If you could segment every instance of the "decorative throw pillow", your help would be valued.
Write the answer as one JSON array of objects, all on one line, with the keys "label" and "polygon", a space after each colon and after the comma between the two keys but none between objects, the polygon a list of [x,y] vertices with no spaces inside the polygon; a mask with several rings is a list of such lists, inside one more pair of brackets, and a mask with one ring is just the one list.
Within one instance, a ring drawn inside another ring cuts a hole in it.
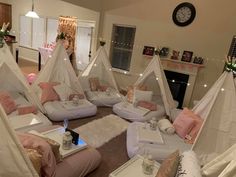
[{"label": "decorative throw pillow", "polygon": [[156,177],[175,177],[175,175],[176,175],[179,163],[179,159],[180,159],[179,155],[179,151],[178,150],[168,156],[162,163],[156,175]]},{"label": "decorative throw pillow", "polygon": [[186,114],[184,110],[177,116],[177,117],[174,122],[173,125],[177,134],[182,138],[184,139],[185,138],[187,134],[189,134],[193,127],[194,127],[195,123],[195,121],[194,120],[189,118],[189,115]]},{"label": "decorative throw pillow", "polygon": [[5,91],[1,91],[0,94],[0,103],[5,111],[7,115],[8,114],[9,114],[16,110],[17,108],[15,101],[13,100],[9,93]]},{"label": "decorative throw pillow", "polygon": [[60,144],[57,142],[49,138],[45,138],[45,139],[47,142],[51,147],[53,153],[55,157],[57,163],[61,162],[62,160],[62,155],[61,155],[59,150],[60,148]]},{"label": "decorative throw pillow", "polygon": [[97,77],[91,77],[93,78],[89,78],[90,87],[91,91],[97,91],[100,86],[99,78]]},{"label": "decorative throw pillow", "polygon": [[26,153],[32,163],[34,168],[39,175],[40,177],[41,175],[41,167],[42,155],[37,151],[38,150],[25,148]]},{"label": "decorative throw pillow", "polygon": [[37,114],[37,110],[38,111],[36,107],[34,106],[26,106],[22,107],[18,107],[17,109],[18,113],[18,115],[30,114],[29,113]]},{"label": "decorative throw pillow", "polygon": [[144,101],[151,102],[153,94],[153,92],[151,91],[144,91],[136,89],[134,89],[134,100],[137,101]]},{"label": "decorative throw pillow", "polygon": [[141,107],[145,108],[151,111],[156,111],[157,109],[157,105],[154,103],[146,101],[139,101],[137,105]]},{"label": "decorative throw pillow", "polygon": [[49,101],[53,101],[60,100],[59,95],[55,92],[56,91],[52,88],[60,83],[56,82],[41,82],[40,84],[39,82],[39,87],[42,89],[41,102],[43,104]]},{"label": "decorative throw pillow", "polygon": [[191,151],[185,151],[180,157],[180,164],[179,164],[177,172],[176,177],[202,177],[201,172],[200,164],[196,156],[195,152],[190,150]]}]

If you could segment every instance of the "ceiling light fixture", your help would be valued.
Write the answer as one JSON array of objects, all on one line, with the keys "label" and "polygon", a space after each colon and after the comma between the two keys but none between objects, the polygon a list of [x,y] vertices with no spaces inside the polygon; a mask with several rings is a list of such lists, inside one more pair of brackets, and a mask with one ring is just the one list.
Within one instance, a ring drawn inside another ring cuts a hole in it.
[{"label": "ceiling light fixture", "polygon": [[25,16],[33,18],[39,18],[38,14],[34,11],[34,0],[32,0],[32,11],[28,11],[26,15]]}]

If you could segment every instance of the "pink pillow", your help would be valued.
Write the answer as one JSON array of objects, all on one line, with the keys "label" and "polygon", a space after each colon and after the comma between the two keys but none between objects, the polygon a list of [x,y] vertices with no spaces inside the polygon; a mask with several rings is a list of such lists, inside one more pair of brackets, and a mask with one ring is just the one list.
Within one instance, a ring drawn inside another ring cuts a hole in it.
[{"label": "pink pillow", "polygon": [[59,96],[55,91],[53,88],[53,86],[55,86],[61,83],[55,82],[42,82],[38,84],[40,85],[39,86],[42,90],[41,103],[43,104],[49,101],[53,101],[60,100]]},{"label": "pink pillow", "polygon": [[56,164],[56,160],[51,148],[51,146],[42,138],[38,136],[30,134],[24,133],[18,133],[18,136],[20,141],[24,148],[33,149],[37,150],[42,156],[42,163],[41,161],[42,169],[42,174],[40,175],[47,177],[55,176]]},{"label": "pink pillow", "polygon": [[15,101],[12,99],[9,93],[5,91],[1,91],[0,94],[0,103],[5,111],[7,115],[8,114],[9,114],[16,110],[17,108]]},{"label": "pink pillow", "polygon": [[34,106],[25,106],[23,107],[19,107],[17,108],[19,116],[20,115],[22,115],[32,113],[37,114],[37,108]]},{"label": "pink pillow", "polygon": [[187,134],[189,134],[191,130],[194,126],[195,125],[195,121],[192,119],[190,119],[188,114],[186,114],[184,110],[177,116],[177,117],[174,122],[173,125],[175,129],[177,134],[182,138],[184,139],[185,138]]},{"label": "pink pillow", "polygon": [[157,109],[157,105],[151,102],[145,101],[139,101],[138,104],[138,106],[148,109],[151,111],[156,111]]},{"label": "pink pillow", "polygon": [[184,108],[185,113],[189,116],[187,117],[193,120],[194,120],[194,126],[188,134],[187,134],[185,138],[187,139],[187,142],[193,144],[198,133],[203,123],[203,119],[197,115],[195,114],[190,110],[186,108]]}]

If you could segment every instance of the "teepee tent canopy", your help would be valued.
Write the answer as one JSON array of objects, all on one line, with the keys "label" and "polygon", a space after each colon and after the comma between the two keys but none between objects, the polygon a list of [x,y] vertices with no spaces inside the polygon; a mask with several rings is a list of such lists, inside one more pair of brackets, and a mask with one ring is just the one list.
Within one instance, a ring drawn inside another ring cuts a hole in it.
[{"label": "teepee tent canopy", "polygon": [[23,148],[16,136],[14,131],[10,125],[8,121],[8,119],[2,107],[0,105],[0,132],[2,136],[1,135],[0,148],[0,155],[2,160],[0,162],[1,169],[0,172],[0,176],[9,177],[14,177],[12,176],[19,177],[38,177],[38,175],[35,170],[29,159],[25,153]]},{"label": "teepee tent canopy", "polygon": [[[98,77],[101,83],[101,84],[110,86],[111,87],[112,87],[118,91],[118,88],[112,71],[112,67],[109,61],[109,59],[105,49],[103,46],[100,46],[100,47],[96,53],[94,58],[93,59],[81,74],[80,76],[79,76],[83,83],[83,80],[86,80],[92,77]],[[87,89],[86,87],[85,90]]]},{"label": "teepee tent canopy", "polygon": [[46,64],[42,69],[38,75],[32,86],[33,88],[36,92],[40,92],[41,90],[39,86],[37,85],[41,82],[59,82],[64,84],[71,88],[71,89],[77,93],[83,94],[83,91],[78,79],[71,64],[67,53],[61,41],[58,41],[56,46],[53,52],[51,57]]},{"label": "teepee tent canopy", "polygon": [[6,44],[1,48],[0,49],[0,56],[1,60],[0,61],[0,90],[3,90],[17,92],[21,93],[26,96],[26,97],[32,104],[36,106],[42,111],[43,109],[38,98],[37,98],[35,94],[30,87],[25,77],[16,63],[13,56],[10,51],[7,45]]},{"label": "teepee tent canopy", "polygon": [[195,113],[204,119],[203,125],[194,143],[192,148],[197,154],[201,160],[203,164],[209,162],[212,158],[228,149],[232,144],[236,143],[236,134],[235,129],[236,125],[236,121],[235,117],[236,113],[236,90],[232,72],[227,72],[225,71],[219,78],[207,93],[192,110]]},{"label": "teepee tent canopy", "polygon": [[148,89],[153,91],[155,97],[161,98],[164,105],[165,109],[167,115],[170,116],[170,113],[171,109],[176,108],[175,103],[171,94],[168,83],[165,76],[162,66],[160,62],[159,56],[156,56],[155,54],[155,56],[150,62],[144,72],[142,76],[138,78],[134,85],[137,86],[141,84],[148,86]]}]

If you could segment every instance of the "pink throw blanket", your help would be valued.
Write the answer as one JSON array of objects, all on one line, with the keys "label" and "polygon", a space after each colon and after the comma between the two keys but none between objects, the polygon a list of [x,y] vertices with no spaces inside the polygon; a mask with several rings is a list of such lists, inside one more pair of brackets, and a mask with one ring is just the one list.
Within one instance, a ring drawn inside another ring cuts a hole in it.
[{"label": "pink throw blanket", "polygon": [[154,103],[146,101],[139,101],[138,104],[138,106],[145,108],[151,111],[156,111],[157,109],[157,105]]},{"label": "pink throw blanket", "polygon": [[30,134],[22,133],[18,133],[18,136],[24,148],[34,149],[38,151],[42,156],[42,166],[41,173],[43,177],[53,177],[55,176],[56,164],[56,160],[54,155],[50,146],[44,139],[34,135]]}]

